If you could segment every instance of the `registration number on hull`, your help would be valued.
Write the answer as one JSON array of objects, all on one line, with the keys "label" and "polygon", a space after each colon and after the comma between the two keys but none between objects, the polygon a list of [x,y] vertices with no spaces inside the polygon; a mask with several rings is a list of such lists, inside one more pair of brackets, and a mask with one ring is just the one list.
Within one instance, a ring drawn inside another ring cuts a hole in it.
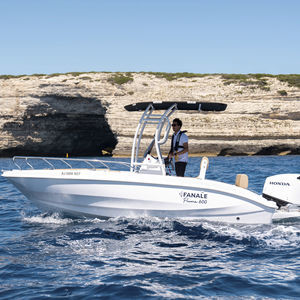
[{"label": "registration number on hull", "polygon": [[80,172],[78,171],[64,171],[60,174],[63,175],[80,175]]}]

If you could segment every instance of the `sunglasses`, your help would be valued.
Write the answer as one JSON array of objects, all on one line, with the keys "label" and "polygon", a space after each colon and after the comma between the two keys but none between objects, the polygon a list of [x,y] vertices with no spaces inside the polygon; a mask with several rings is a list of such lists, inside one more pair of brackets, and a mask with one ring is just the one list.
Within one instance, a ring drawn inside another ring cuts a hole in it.
[{"label": "sunglasses", "polygon": [[172,127],[177,126],[179,125],[177,124],[172,124]]}]

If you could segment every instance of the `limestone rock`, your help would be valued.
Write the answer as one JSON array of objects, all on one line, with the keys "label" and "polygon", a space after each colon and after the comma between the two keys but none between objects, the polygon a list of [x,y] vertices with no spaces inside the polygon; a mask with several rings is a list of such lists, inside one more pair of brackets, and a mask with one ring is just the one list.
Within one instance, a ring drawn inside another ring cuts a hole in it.
[{"label": "limestone rock", "polygon": [[[182,77],[171,81],[154,74],[144,73],[116,74],[112,73],[88,73],[84,74],[66,74],[14,77],[6,79],[0,77],[0,156],[25,155],[34,155],[63,156],[67,153],[74,156],[96,156],[106,153],[117,155],[130,155],[133,135],[142,112],[127,112],[123,107],[128,104],[144,101],[189,101],[222,102],[228,105],[226,111],[217,113],[178,112],[173,116],[182,119],[184,129],[188,131],[190,154],[238,155],[259,154],[300,154],[300,89],[271,77],[264,78],[264,86],[234,82],[227,84],[222,75],[210,75],[190,78]],[[146,129],[143,144],[145,148],[152,138],[152,132]],[[124,82],[118,82],[113,76],[123,76]],[[170,142],[162,148],[164,153],[168,153]],[[130,76],[131,80],[126,81],[126,76]],[[287,94],[277,93],[285,90]]]}]

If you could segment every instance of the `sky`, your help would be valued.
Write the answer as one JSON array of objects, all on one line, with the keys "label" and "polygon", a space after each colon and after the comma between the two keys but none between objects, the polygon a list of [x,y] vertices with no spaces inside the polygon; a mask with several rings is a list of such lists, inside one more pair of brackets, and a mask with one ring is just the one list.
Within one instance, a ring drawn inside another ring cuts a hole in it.
[{"label": "sky", "polygon": [[137,72],[143,71],[162,72],[222,73],[241,73],[300,74],[300,0],[86,0],[0,0],[0,75],[43,74],[74,72],[104,71]]}]

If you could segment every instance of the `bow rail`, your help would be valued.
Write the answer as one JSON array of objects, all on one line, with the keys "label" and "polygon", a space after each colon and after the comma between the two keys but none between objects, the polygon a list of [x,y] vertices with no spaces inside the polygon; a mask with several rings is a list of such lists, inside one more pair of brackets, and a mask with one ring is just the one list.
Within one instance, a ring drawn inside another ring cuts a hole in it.
[{"label": "bow rail", "polygon": [[112,161],[108,160],[92,159],[67,158],[45,157],[34,157],[18,156],[13,157],[13,162],[16,167],[21,170],[28,169],[53,169],[59,169],[63,168],[74,169],[91,169],[95,170],[99,167],[109,169],[107,170],[114,169],[109,165],[114,165],[120,168],[120,166],[130,168],[130,163],[125,162],[121,161]]}]

